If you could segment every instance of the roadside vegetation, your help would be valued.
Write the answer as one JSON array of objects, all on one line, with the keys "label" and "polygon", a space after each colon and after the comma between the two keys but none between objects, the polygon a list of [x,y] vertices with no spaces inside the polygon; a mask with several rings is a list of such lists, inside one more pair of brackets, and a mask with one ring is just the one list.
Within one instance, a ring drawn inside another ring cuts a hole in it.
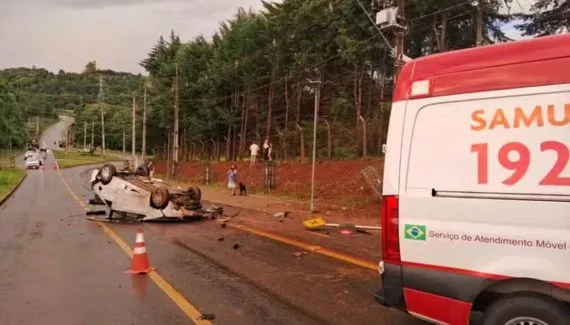
[{"label": "roadside vegetation", "polygon": [[25,175],[25,171],[19,168],[0,168],[0,202],[8,195],[12,192],[22,179]]},{"label": "roadside vegetation", "polygon": [[63,151],[54,151],[54,157],[58,160],[58,164],[60,168],[69,168],[79,166],[103,163],[113,161],[117,161],[121,159],[115,155],[108,155],[104,156],[88,153],[90,152],[82,152],[75,150],[68,150],[67,152]]}]

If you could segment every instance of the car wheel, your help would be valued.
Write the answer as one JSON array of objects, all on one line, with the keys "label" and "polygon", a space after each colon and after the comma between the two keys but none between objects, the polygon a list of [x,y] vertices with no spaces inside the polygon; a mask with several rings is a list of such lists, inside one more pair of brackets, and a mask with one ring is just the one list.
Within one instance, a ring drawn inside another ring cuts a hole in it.
[{"label": "car wheel", "polygon": [[190,198],[193,200],[197,201],[201,201],[201,191],[199,187],[190,187],[188,190],[188,191],[190,194]]},{"label": "car wheel", "polygon": [[524,295],[526,296],[507,297],[499,300],[491,305],[485,313],[483,317],[482,325],[564,325],[569,323],[570,319],[570,315],[564,307],[549,299],[536,296]]},{"label": "car wheel", "polygon": [[148,177],[150,173],[148,168],[145,166],[139,166],[136,168],[135,175],[139,176]]},{"label": "car wheel", "polygon": [[150,201],[151,199],[151,207],[155,208],[156,209],[163,209],[167,207],[169,202],[169,194],[168,189],[167,189],[163,187],[157,187],[152,191]]},{"label": "car wheel", "polygon": [[106,185],[110,183],[112,179],[116,174],[116,169],[114,165],[109,164],[105,164],[101,169],[99,173],[99,176],[102,184]]}]

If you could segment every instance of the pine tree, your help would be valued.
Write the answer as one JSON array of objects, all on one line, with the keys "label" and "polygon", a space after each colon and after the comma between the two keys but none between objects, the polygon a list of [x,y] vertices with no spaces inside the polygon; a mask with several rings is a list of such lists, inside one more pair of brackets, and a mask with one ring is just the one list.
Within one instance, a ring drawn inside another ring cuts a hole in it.
[{"label": "pine tree", "polygon": [[520,14],[519,17],[523,19],[525,23],[517,25],[517,29],[523,32],[523,36],[542,36],[556,34],[570,31],[570,0],[538,0],[532,5],[530,14]]}]

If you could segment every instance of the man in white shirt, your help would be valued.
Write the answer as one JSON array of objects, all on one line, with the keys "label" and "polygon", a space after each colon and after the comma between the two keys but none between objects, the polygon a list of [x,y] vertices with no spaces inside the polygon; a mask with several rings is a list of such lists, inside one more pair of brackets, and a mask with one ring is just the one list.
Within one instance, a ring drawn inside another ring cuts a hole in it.
[{"label": "man in white shirt", "polygon": [[250,166],[254,166],[259,149],[260,149],[258,145],[254,142],[253,141],[250,147],[251,156],[250,165]]}]

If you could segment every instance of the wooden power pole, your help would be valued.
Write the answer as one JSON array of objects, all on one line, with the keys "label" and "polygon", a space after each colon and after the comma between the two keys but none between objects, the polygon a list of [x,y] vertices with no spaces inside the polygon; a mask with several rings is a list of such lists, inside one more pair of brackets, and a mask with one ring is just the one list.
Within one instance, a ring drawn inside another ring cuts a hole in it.
[{"label": "wooden power pole", "polygon": [[146,123],[147,103],[147,88],[145,84],[144,88],[143,101],[143,116],[142,137],[142,146],[141,150],[142,158],[143,162],[146,158]]},{"label": "wooden power pole", "polygon": [[[400,72],[404,62],[403,60],[404,50],[405,34],[406,30],[405,26],[398,26],[395,32],[395,36],[396,40],[395,45],[396,57],[394,63],[395,72],[394,73],[394,83],[396,83],[397,77]],[[398,0],[398,7],[397,16],[403,18],[405,17],[405,0]]]},{"label": "wooden power pole", "polygon": [[105,142],[105,137],[104,116],[104,112],[102,104],[103,98],[103,77],[104,76],[100,75],[99,84],[99,89],[98,104],[101,116],[101,129],[102,149],[102,156],[105,156],[105,147],[106,149]]},{"label": "wooden power pole", "polygon": [[94,129],[95,121],[95,117],[92,117],[91,128],[91,141],[90,150],[94,151]]},{"label": "wooden power pole", "polygon": [[39,123],[39,116],[36,116],[36,121],[35,125],[36,123],[35,129],[36,127],[36,138],[38,142],[39,145],[40,128]]},{"label": "wooden power pole", "polygon": [[133,93],[132,112],[132,147],[131,158],[132,162],[131,162],[133,169],[136,168],[136,94]]},{"label": "wooden power pole", "polygon": [[481,1],[479,1],[476,6],[476,45],[477,47],[482,45],[483,41],[483,23],[482,14]]},{"label": "wooden power pole", "polygon": [[[173,156],[172,159],[174,167],[178,164],[179,142],[179,77],[178,66],[176,63],[176,73],[174,87],[175,96],[174,111],[174,121],[173,148]],[[175,168],[173,168],[172,173],[174,176],[175,172]]]},{"label": "wooden power pole", "polygon": [[122,142],[122,159],[125,160],[126,158],[126,132],[124,128],[123,127]]},{"label": "wooden power pole", "polygon": [[84,139],[83,144],[83,148],[85,151],[86,147],[87,139],[86,140],[87,134],[87,123],[88,122],[84,121],[84,132],[83,141]]}]

